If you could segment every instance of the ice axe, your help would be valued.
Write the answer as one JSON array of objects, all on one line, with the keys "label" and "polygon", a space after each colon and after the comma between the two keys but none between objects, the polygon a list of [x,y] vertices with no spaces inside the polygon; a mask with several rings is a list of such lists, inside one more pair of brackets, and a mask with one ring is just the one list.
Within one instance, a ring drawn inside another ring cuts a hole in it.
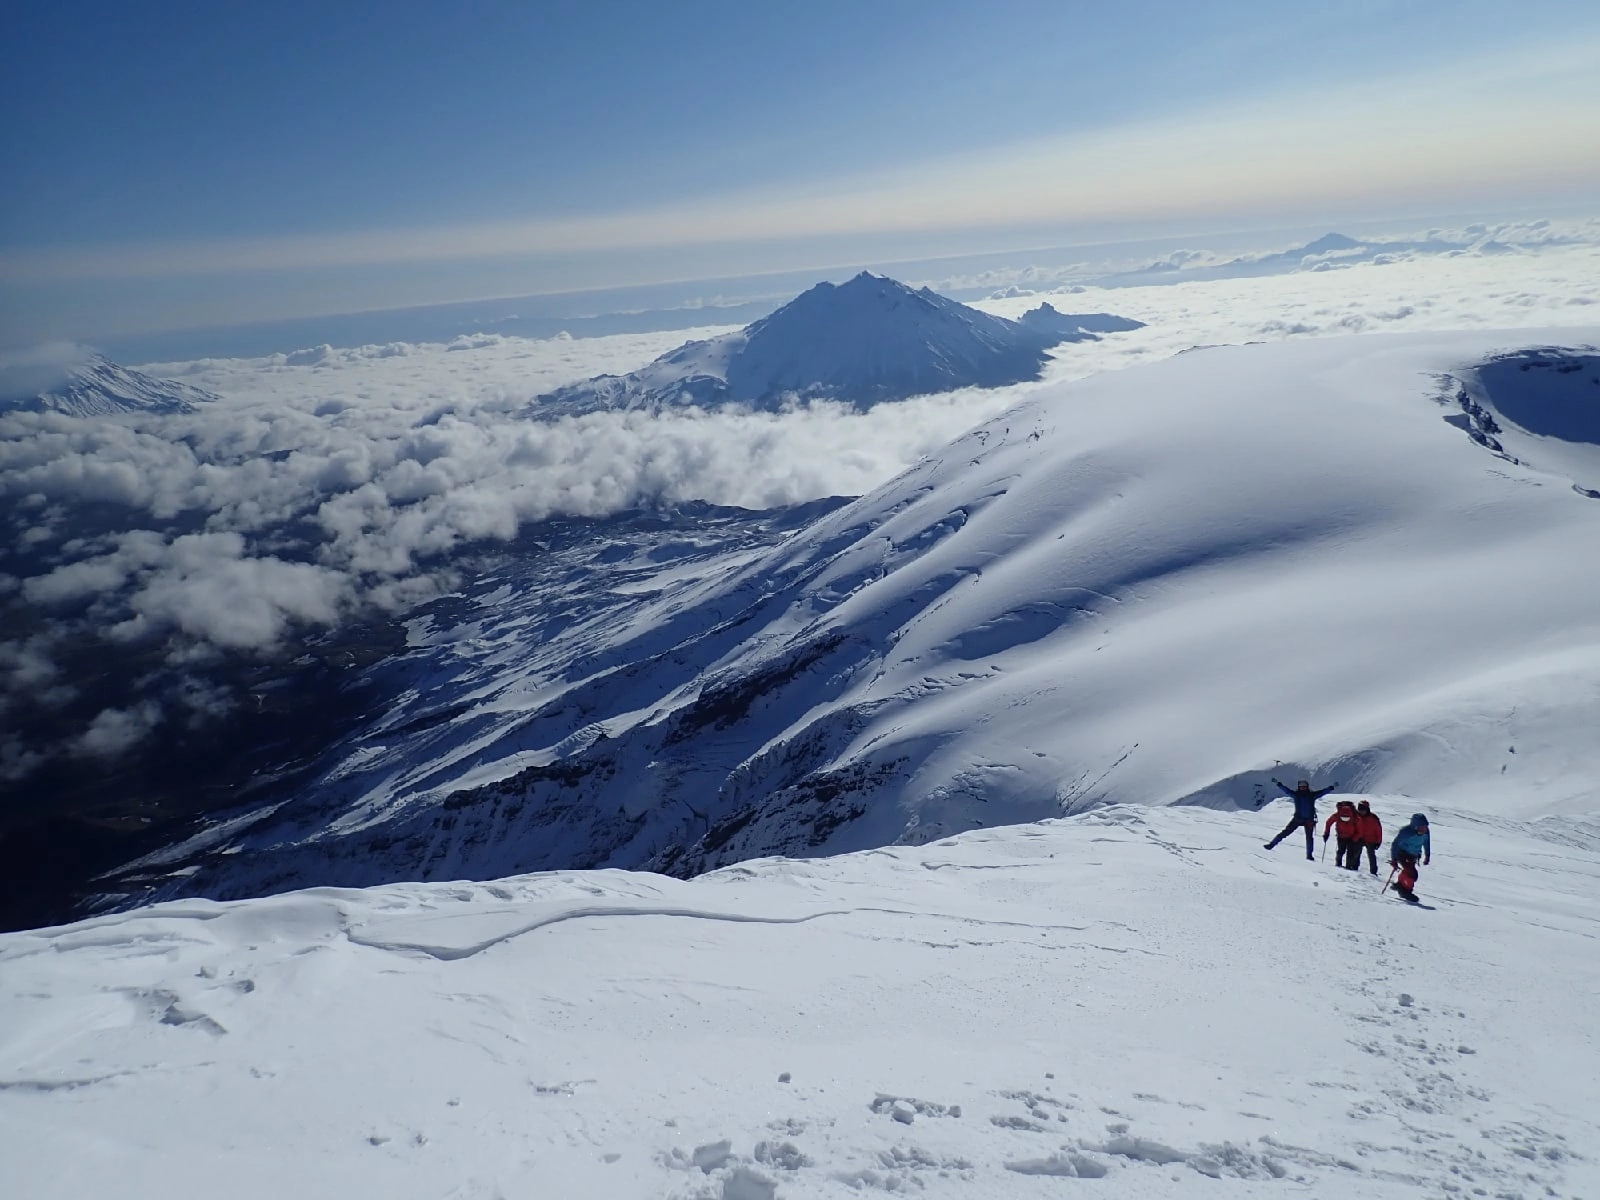
[{"label": "ice axe", "polygon": [[1380,891],[1380,895],[1386,892],[1398,869],[1398,863],[1391,862],[1391,870],[1388,878]]}]

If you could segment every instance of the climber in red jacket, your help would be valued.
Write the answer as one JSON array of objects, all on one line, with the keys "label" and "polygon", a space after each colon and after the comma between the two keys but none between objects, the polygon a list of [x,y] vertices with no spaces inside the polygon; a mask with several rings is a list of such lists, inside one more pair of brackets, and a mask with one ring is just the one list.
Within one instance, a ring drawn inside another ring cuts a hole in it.
[{"label": "climber in red jacket", "polygon": [[1376,851],[1383,841],[1383,829],[1379,817],[1372,812],[1368,801],[1362,799],[1357,806],[1357,823],[1356,827],[1357,845],[1351,852],[1353,869],[1359,869],[1360,849],[1365,848],[1371,872],[1374,876],[1378,873]]},{"label": "climber in red jacket", "polygon": [[1349,800],[1340,800],[1324,825],[1323,839],[1326,844],[1332,830],[1337,829],[1337,843],[1336,862],[1338,866],[1354,870],[1359,869],[1360,855],[1360,844],[1358,838],[1358,813],[1355,803]]}]

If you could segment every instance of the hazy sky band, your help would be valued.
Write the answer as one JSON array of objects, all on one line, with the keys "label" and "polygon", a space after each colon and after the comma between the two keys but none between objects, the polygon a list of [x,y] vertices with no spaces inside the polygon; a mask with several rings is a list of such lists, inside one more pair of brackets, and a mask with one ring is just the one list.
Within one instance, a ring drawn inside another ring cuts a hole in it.
[{"label": "hazy sky band", "polygon": [[1348,88],[1030,142],[863,176],[776,190],[710,194],[694,203],[619,212],[429,228],[224,239],[13,253],[0,259],[7,280],[94,279],[390,263],[876,233],[908,229],[978,229],[1049,223],[1277,213],[1300,206],[1390,198],[1400,209],[1421,202],[1447,203],[1467,192],[1480,201],[1505,202],[1533,190],[1564,199],[1600,188],[1600,156],[1579,149],[1600,144],[1599,42],[1531,53],[1518,64],[1487,60],[1395,80],[1380,91]]},{"label": "hazy sky band", "polygon": [[[970,234],[967,251],[994,249],[986,235],[1017,230],[1177,233],[1219,222],[1287,224],[1600,202],[1600,27],[1586,6],[1533,0],[1509,18],[1502,5],[1364,1],[1297,13],[1241,2],[1230,23],[1150,0],[1106,12],[1084,4],[1003,3],[978,16],[892,2],[853,7],[830,0],[807,7],[686,4],[675,23],[640,5],[484,5],[481,30],[428,29],[446,10],[412,2],[383,8],[396,29],[354,25],[350,13],[307,21],[305,46],[246,21],[232,34],[257,36],[282,75],[230,48],[230,28],[181,5],[154,4],[148,30],[108,5],[100,15],[131,41],[123,55],[96,63],[134,82],[108,132],[70,123],[86,100],[14,92],[74,43],[39,35],[43,66],[13,49],[10,109],[39,118],[1,135],[22,183],[0,211],[0,312],[56,337],[139,323],[175,323],[201,306],[218,319],[622,284],[892,257],[890,243],[915,234]],[[201,99],[261,117],[248,145],[234,145]],[[525,36],[526,65],[489,42],[497,32]],[[278,296],[227,297],[231,276]],[[43,6],[23,5],[22,33],[48,23]],[[432,179],[434,161],[459,163],[460,177]],[[321,44],[343,27],[353,39],[339,53]],[[142,297],[125,287],[167,280]],[[76,82],[84,63],[56,63]]]}]

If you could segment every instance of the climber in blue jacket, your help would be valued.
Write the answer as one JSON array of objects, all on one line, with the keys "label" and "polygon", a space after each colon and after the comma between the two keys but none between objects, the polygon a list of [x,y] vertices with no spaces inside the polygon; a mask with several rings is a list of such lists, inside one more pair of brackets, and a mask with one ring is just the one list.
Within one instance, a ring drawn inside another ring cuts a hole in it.
[{"label": "climber in blue jacket", "polygon": [[1396,836],[1391,847],[1391,864],[1401,871],[1395,886],[1397,894],[1407,901],[1418,902],[1414,889],[1418,876],[1418,859],[1424,865],[1431,864],[1431,842],[1428,822],[1425,814],[1417,813],[1412,816],[1409,822]]}]

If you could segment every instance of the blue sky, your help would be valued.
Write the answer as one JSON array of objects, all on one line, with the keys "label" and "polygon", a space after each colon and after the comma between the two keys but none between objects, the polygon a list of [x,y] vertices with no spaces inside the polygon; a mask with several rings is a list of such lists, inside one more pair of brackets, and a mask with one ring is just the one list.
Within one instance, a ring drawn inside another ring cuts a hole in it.
[{"label": "blue sky", "polygon": [[770,270],[1101,237],[1584,202],[1600,191],[1593,147],[1600,133],[1600,17],[1590,2],[1370,1],[1316,4],[1016,1],[980,5],[902,0],[460,3],[23,3],[11,3],[0,67],[0,148],[9,181],[0,204],[0,317],[21,336],[66,336]]}]

